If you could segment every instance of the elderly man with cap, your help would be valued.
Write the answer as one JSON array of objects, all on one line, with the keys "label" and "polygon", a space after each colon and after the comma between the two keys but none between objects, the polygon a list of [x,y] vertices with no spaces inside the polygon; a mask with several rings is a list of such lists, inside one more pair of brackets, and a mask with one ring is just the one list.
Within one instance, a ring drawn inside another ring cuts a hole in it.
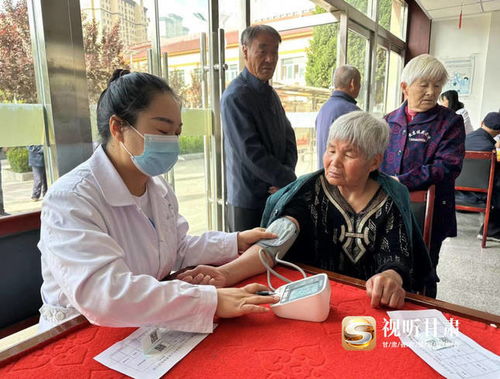
[{"label": "elderly man with cap", "polygon": [[[495,137],[500,136],[500,112],[489,112],[483,120],[480,128],[467,135],[465,141],[465,149],[468,151],[491,151],[495,149],[495,142],[497,147],[500,147],[500,142],[495,141]],[[486,240],[500,242],[500,169],[497,169],[495,174],[492,205],[488,227],[488,236]],[[456,200],[461,203],[476,204],[485,203],[485,194],[479,193],[456,191]],[[483,226],[481,226],[480,233],[477,238],[482,238],[482,234]]]}]

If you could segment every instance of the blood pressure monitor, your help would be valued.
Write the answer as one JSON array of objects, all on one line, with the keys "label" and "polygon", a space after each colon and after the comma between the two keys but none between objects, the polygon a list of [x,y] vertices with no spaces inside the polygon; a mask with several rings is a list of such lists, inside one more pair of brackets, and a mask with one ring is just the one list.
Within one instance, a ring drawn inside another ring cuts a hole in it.
[{"label": "blood pressure monitor", "polygon": [[331,287],[327,275],[322,273],[293,282],[284,285],[276,289],[275,292],[280,298],[279,302],[271,305],[271,309],[278,317],[308,321],[323,322],[328,316],[330,308],[330,303]]},{"label": "blood pressure monitor", "polygon": [[[293,244],[299,233],[298,226],[290,219],[286,217],[282,217],[273,221],[266,230],[276,234],[278,238],[261,240],[256,244],[260,246],[259,255],[262,263],[266,269],[269,288],[273,289],[280,298],[279,302],[271,305],[271,309],[278,317],[308,321],[323,322],[328,316],[330,308],[330,300],[331,288],[327,275],[323,273],[308,277],[304,271],[298,266],[282,259]],[[292,267],[300,271],[305,278],[292,282],[288,279],[277,272],[270,266],[264,256],[276,263]],[[272,274],[288,283],[276,289],[272,286],[270,276]]]}]

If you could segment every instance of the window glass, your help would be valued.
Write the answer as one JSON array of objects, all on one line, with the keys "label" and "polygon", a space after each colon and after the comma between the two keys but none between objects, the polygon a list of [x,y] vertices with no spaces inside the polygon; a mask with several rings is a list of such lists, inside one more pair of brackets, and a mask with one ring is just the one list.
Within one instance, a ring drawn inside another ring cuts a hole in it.
[{"label": "window glass", "polygon": [[347,59],[347,63],[356,67],[359,71],[361,75],[361,89],[357,100],[358,106],[362,109],[366,110],[366,96],[368,85],[368,75],[369,69],[368,65],[369,61],[368,57],[369,47],[369,41],[361,35],[349,29],[348,34]]},{"label": "window glass", "polygon": [[149,17],[147,8],[139,2],[120,0],[104,1],[80,0],[80,4],[82,16],[82,26],[87,82],[93,141],[96,148],[99,143],[97,128],[96,113],[97,102],[101,93],[107,86],[107,82],[115,69],[129,69],[137,71],[147,71],[147,66],[145,50],[150,44],[148,34]]},{"label": "window glass", "polygon": [[210,146],[208,133],[212,122],[210,109],[203,109],[203,94],[204,78],[202,74],[202,68],[200,52],[200,38],[203,32],[208,34],[208,0],[171,0],[158,2],[159,12],[160,47],[162,56],[165,52],[168,56],[168,78],[169,84],[182,100],[182,109],[183,129],[179,140],[180,144],[180,157],[173,169],[165,177],[174,188],[179,202],[179,211],[188,220],[190,227],[189,234],[201,234],[209,229],[209,214],[208,207],[209,189],[208,150]]},{"label": "window glass", "polygon": [[[336,64],[338,23],[328,23],[323,25],[301,27],[296,29],[287,29],[280,32],[282,39],[279,51],[279,58],[273,79],[272,84],[278,95],[295,132],[299,157],[295,174],[300,175],[317,170],[315,120],[320,107],[330,98],[332,72]],[[315,16],[325,13],[322,8],[311,6],[311,2],[292,1],[290,9],[284,9],[273,5],[275,17],[266,21],[274,26],[279,25],[280,20],[287,17],[286,12],[294,12],[292,17],[300,18],[305,26],[309,20],[315,20]],[[255,9],[261,9],[254,14],[265,14],[264,9],[272,3],[253,0],[251,4],[252,15]]]},{"label": "window glass", "polygon": [[365,14],[366,15],[370,16],[369,1],[367,0],[344,0],[358,10]]},{"label": "window glass", "polygon": [[377,46],[377,58],[376,62],[375,83],[374,103],[372,112],[379,116],[383,116],[386,111],[385,109],[386,103],[386,83],[387,79],[388,57],[388,50],[380,46]]},{"label": "window glass", "polygon": [[7,215],[40,209],[42,196],[46,190],[44,148],[44,124],[43,107],[37,103],[37,95],[27,4],[26,0],[17,0],[7,1],[0,1],[0,116],[1,122],[0,129],[0,217]]},{"label": "window glass", "polygon": [[407,6],[405,2],[401,0],[378,0],[378,9],[379,25],[380,25],[401,39],[405,40],[406,21],[407,13]]},{"label": "window glass", "polygon": [[295,84],[300,84],[305,85],[305,78],[306,56],[298,56],[300,57],[289,58],[285,58],[281,59],[281,73],[280,77],[282,82],[286,83]]},{"label": "window glass", "polygon": [[313,2],[309,0],[286,0],[286,7],[282,1],[256,0],[251,0],[251,10],[250,14],[251,18],[251,23],[262,22],[269,22],[270,20],[277,21],[292,17],[295,19],[302,16],[310,15],[315,8],[315,6]]},{"label": "window glass", "polygon": [[398,53],[394,51],[390,51],[389,58],[389,62],[387,86],[386,112],[390,112],[400,106],[402,102],[402,97],[400,85],[400,76],[402,69],[403,65],[403,61],[402,56]]},{"label": "window glass", "polygon": [[226,86],[235,78],[237,77],[239,73],[238,64],[236,63],[232,64],[228,64],[228,67],[225,73],[226,77]]}]

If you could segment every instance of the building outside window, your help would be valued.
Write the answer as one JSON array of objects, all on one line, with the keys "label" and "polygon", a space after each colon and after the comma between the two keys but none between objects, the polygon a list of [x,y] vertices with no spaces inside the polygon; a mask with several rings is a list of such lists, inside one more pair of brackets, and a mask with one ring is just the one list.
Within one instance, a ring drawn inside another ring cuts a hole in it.
[{"label": "building outside window", "polygon": [[281,60],[281,73],[280,78],[284,83],[305,84],[305,77],[306,57],[302,55],[301,57],[285,58]]}]

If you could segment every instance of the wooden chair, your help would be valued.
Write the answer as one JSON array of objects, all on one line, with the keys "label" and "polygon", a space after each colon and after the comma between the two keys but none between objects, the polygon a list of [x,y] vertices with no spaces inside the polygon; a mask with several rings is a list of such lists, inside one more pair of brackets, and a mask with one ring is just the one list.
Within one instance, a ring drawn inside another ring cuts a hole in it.
[{"label": "wooden chair", "polygon": [[431,239],[432,233],[433,217],[435,194],[435,186],[433,185],[427,190],[414,191],[410,192],[410,203],[412,211],[416,219],[422,233],[423,239],[426,246],[430,250]]},{"label": "wooden chair", "polygon": [[0,217],[0,338],[2,338],[37,323],[39,318],[38,311],[42,304],[40,293],[40,289],[42,282],[40,253],[37,246],[40,236],[40,211],[36,212]]},{"label": "wooden chair", "polygon": [[491,202],[494,183],[494,179],[496,160],[496,151],[488,152],[466,151],[461,173],[455,183],[455,190],[459,191],[484,193],[486,197],[484,203],[478,205],[477,203],[471,204],[462,202],[457,197],[456,209],[460,210],[485,213],[482,238],[481,247],[485,249],[491,206]]}]

